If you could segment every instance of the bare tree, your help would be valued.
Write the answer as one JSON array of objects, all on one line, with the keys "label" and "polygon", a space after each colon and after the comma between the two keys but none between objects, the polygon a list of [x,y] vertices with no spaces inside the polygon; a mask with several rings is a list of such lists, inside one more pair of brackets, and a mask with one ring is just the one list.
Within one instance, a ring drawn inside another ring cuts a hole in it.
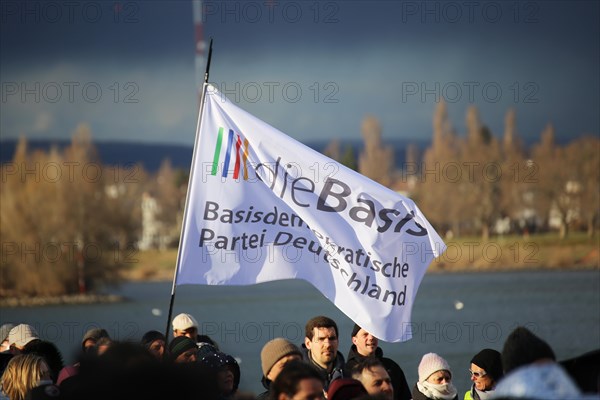
[{"label": "bare tree", "polygon": [[364,140],[365,146],[359,157],[359,162],[358,164],[360,173],[381,184],[389,188],[392,183],[392,173],[394,162],[393,149],[389,147],[383,147],[381,140],[381,127],[379,122],[374,116],[368,116],[363,120],[362,127],[362,135]]},{"label": "bare tree", "polygon": [[[17,295],[53,295],[83,291],[103,284],[119,281],[119,268],[123,262],[122,251],[114,246],[118,237],[130,237],[133,214],[130,209],[127,214],[121,210],[122,204],[107,195],[107,171],[99,162],[88,125],[80,125],[75,131],[71,144],[61,153],[54,147],[48,152],[39,151],[29,152],[24,138],[19,143],[12,163],[1,165],[7,181],[1,186],[0,195],[2,201],[0,230],[6,250],[2,262],[2,287],[4,292]],[[7,173],[16,170],[21,173]],[[113,216],[120,212],[118,219]]]},{"label": "bare tree", "polygon": [[590,237],[594,236],[596,227],[600,213],[600,140],[595,137],[587,136],[576,140],[570,143],[566,149],[566,162],[573,167],[573,172],[569,177],[568,187],[577,201],[577,217],[585,224],[588,236]]}]

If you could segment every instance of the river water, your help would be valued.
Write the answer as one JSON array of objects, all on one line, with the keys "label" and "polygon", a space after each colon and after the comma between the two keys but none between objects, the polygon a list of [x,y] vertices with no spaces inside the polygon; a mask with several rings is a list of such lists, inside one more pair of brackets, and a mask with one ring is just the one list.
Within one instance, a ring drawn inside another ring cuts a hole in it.
[{"label": "river water", "polygon": [[[411,387],[417,379],[417,367],[422,355],[430,351],[437,352],[448,360],[453,370],[455,384],[462,394],[470,384],[468,370],[471,357],[486,346],[501,351],[505,339],[515,326],[526,326],[549,343],[560,361],[600,347],[600,271],[547,271],[435,274],[426,275],[419,289],[413,311],[413,339],[404,343],[380,343],[385,355],[395,360],[403,369]],[[182,312],[192,313],[200,323],[202,331],[218,342],[222,350],[233,355],[241,361],[242,377],[240,389],[260,393],[260,351],[264,343],[274,337],[283,336],[300,345],[304,336],[304,322],[316,315],[327,315],[336,320],[340,331],[340,350],[345,356],[351,344],[350,338],[353,322],[309,284],[303,281],[282,281],[243,287],[203,286],[178,286],[173,315]],[[0,322],[28,323],[36,327],[42,338],[56,342],[67,362],[72,362],[83,333],[89,328],[98,326],[107,329],[112,338],[139,341],[144,332],[153,329],[165,332],[171,283],[156,283],[128,283],[108,291],[128,297],[129,301],[117,304],[78,305],[10,308],[0,310]]]}]

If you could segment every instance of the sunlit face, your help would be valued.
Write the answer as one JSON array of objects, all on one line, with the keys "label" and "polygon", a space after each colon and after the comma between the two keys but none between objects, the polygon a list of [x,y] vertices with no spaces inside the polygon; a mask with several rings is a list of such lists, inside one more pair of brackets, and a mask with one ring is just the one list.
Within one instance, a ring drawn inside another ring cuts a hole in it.
[{"label": "sunlit face", "polygon": [[314,361],[323,368],[328,369],[332,366],[337,354],[338,346],[338,339],[336,333],[335,328],[331,327],[326,328],[324,327],[315,328],[313,330],[313,336],[312,340],[306,337],[305,338],[305,345],[310,351],[311,356]]},{"label": "sunlit face", "polygon": [[174,337],[185,336],[195,341],[197,337],[198,332],[197,328],[194,327],[183,330],[174,330]]},{"label": "sunlit face", "polygon": [[444,370],[441,370],[434,373],[427,378],[427,382],[438,385],[449,383],[451,382],[451,375],[448,371]]},{"label": "sunlit face", "polygon": [[88,338],[90,339],[86,339],[83,344],[83,348],[85,352],[89,352],[96,344],[96,340],[94,339]]},{"label": "sunlit face", "polygon": [[99,356],[103,354],[113,345],[112,342],[105,342],[102,344],[96,344],[96,351]]},{"label": "sunlit face", "polygon": [[487,391],[493,389],[494,383],[492,378],[481,368],[475,364],[471,363],[471,369],[470,367],[471,375],[471,380],[474,384],[476,389],[483,391]]},{"label": "sunlit face", "polygon": [[371,334],[365,330],[361,328],[356,335],[352,337],[352,342],[356,347],[359,354],[363,356],[369,356],[374,355],[376,350],[378,346],[378,339]]},{"label": "sunlit face", "polygon": [[180,363],[195,362],[197,359],[197,350],[195,349],[189,349],[183,353],[178,356],[175,360],[176,363]]},{"label": "sunlit face", "polygon": [[323,386],[321,382],[317,379],[313,378],[308,378],[306,379],[302,379],[298,384],[296,393],[291,397],[285,394],[280,394],[279,399],[277,400],[321,400],[325,399]]},{"label": "sunlit face", "polygon": [[369,394],[374,395],[382,394],[386,400],[393,400],[393,389],[388,372],[381,366],[376,365],[371,368],[365,368],[359,377],[359,379]]},{"label": "sunlit face", "polygon": [[165,348],[165,344],[164,340],[160,339],[157,339],[152,342],[148,348],[150,352],[158,358],[162,358],[164,353]]},{"label": "sunlit face", "polygon": [[221,369],[217,374],[217,381],[219,390],[221,394],[226,395],[230,394],[233,390],[234,384],[234,375],[231,369],[226,366]]},{"label": "sunlit face", "polygon": [[283,368],[289,361],[296,360],[301,360],[301,356],[297,354],[291,354],[286,356],[285,356],[278,360],[273,366],[269,372],[268,372],[266,377],[271,381],[274,381],[275,379],[279,374]]}]

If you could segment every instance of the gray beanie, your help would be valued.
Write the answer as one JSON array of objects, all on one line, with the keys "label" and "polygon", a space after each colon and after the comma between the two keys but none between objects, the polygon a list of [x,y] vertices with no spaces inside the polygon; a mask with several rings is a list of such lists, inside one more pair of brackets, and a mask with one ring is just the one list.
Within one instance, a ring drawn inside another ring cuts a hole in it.
[{"label": "gray beanie", "polygon": [[271,369],[279,360],[288,355],[295,354],[302,356],[302,354],[297,346],[283,338],[275,338],[265,344],[261,352],[261,363],[263,374],[265,378]]}]

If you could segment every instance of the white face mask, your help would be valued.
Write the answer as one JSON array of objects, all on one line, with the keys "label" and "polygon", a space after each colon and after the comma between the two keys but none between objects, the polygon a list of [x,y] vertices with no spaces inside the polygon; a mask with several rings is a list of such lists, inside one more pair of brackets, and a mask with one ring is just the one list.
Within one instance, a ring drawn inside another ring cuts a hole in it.
[{"label": "white face mask", "polygon": [[419,390],[429,398],[446,400],[450,400],[456,397],[457,393],[456,389],[452,383],[438,384],[434,384],[426,381],[424,382],[418,382],[417,386]]}]

